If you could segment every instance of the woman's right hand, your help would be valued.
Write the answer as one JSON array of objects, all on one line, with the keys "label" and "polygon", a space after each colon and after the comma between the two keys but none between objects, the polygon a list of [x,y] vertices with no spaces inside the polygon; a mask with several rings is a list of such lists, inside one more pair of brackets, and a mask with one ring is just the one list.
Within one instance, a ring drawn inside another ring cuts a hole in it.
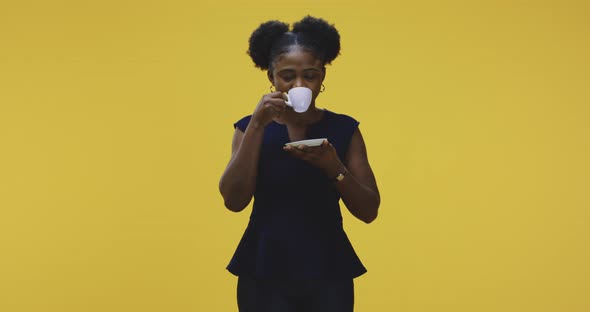
[{"label": "woman's right hand", "polygon": [[283,112],[285,112],[287,106],[285,102],[287,99],[285,94],[279,91],[277,91],[272,93],[264,95],[258,104],[252,116],[251,121],[255,126],[264,127],[270,123],[274,118],[280,117]]}]

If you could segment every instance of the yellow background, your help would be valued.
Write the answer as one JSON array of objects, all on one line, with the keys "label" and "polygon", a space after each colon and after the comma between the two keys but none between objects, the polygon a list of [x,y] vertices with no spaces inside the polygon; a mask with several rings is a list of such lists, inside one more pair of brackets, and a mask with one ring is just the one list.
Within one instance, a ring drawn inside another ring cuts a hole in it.
[{"label": "yellow background", "polygon": [[356,311],[440,312],[485,311],[590,311],[590,164],[590,18],[588,1],[267,1],[4,1],[0,2],[0,312],[89,311],[235,311],[235,277],[224,270],[246,225],[250,209],[235,215],[224,208],[216,185],[229,157],[233,122],[248,114],[270,86],[264,73],[254,68],[245,52],[250,31],[269,18],[293,22],[310,13],[335,23],[343,38],[341,55],[328,70],[325,92],[318,99],[318,106],[354,116],[360,123],[382,194],[380,217],[368,226],[344,212],[346,230],[369,272],[356,280]]}]

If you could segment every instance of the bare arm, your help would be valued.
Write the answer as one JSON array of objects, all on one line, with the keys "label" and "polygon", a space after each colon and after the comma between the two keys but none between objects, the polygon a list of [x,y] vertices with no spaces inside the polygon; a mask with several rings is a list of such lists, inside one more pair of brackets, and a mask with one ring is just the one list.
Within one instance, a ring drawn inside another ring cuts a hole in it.
[{"label": "bare arm", "polygon": [[[339,169],[347,173],[342,181],[335,182],[343,201],[350,212],[356,217],[364,222],[369,223],[376,219],[380,202],[380,196],[374,175],[369,163],[365,144],[359,129],[357,129],[353,135],[344,162],[344,167]],[[340,173],[332,171],[330,176],[335,176]]]},{"label": "bare arm", "polygon": [[343,180],[334,182],[348,210],[357,218],[367,223],[370,223],[375,220],[378,214],[378,208],[380,204],[380,196],[374,175],[369,164],[365,144],[359,129],[357,128],[351,139],[344,161],[340,160],[334,148],[329,142],[325,141],[320,148],[310,148],[303,146],[296,148],[288,146],[284,148],[295,157],[305,160],[322,169],[328,177],[333,178],[339,174],[344,172],[345,176]]},{"label": "bare arm", "polygon": [[238,212],[244,209],[250,202],[255,190],[258,162],[260,151],[260,146],[263,138],[264,128],[248,127],[245,133],[236,128],[232,142],[232,156],[221,178],[219,185],[220,192],[224,199],[225,206],[231,211]]},{"label": "bare arm", "polygon": [[243,133],[240,129],[236,129],[232,141],[232,155],[230,161],[221,177],[219,184],[219,190],[224,199],[225,206],[230,210],[236,212],[242,211],[250,202],[255,191],[259,157],[264,133],[264,127],[271,122],[273,117],[279,116],[285,109],[285,103],[281,92],[275,92],[262,97],[247,127]]}]

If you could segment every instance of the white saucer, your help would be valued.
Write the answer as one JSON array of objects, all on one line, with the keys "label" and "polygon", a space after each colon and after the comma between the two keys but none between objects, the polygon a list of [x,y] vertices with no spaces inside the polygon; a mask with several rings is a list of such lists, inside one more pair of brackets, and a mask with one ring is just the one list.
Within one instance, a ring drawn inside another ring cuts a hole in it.
[{"label": "white saucer", "polygon": [[288,145],[296,147],[300,145],[308,146],[311,147],[316,146],[320,146],[324,140],[328,140],[325,138],[319,138],[317,139],[313,139],[297,141],[286,143],[286,145]]}]

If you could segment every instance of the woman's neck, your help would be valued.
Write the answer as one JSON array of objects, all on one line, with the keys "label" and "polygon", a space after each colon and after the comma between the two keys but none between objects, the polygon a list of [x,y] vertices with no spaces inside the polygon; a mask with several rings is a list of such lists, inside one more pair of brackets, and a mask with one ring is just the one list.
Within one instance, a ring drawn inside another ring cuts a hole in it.
[{"label": "woman's neck", "polygon": [[316,107],[313,103],[307,111],[302,113],[298,113],[290,109],[288,113],[283,120],[284,122],[295,126],[305,126],[316,123],[322,119],[325,110]]}]

